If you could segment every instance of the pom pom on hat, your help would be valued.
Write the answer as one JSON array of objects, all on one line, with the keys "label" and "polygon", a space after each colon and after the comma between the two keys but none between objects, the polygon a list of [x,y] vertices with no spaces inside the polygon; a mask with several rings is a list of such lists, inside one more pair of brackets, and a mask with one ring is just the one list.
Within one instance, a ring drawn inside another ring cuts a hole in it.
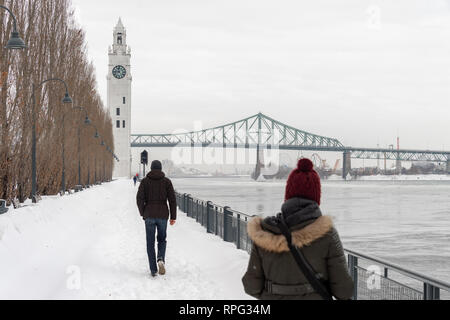
[{"label": "pom pom on hat", "polygon": [[308,159],[302,159],[298,161],[297,169],[292,171],[288,179],[286,187],[285,198],[286,201],[290,199],[295,197],[299,197],[315,201],[320,205],[321,201],[321,184],[320,177],[314,169],[314,165],[312,161]]},{"label": "pom pom on hat", "polygon": [[302,172],[312,172],[314,167],[314,165],[312,161],[308,159],[305,158],[298,161],[298,170]]}]

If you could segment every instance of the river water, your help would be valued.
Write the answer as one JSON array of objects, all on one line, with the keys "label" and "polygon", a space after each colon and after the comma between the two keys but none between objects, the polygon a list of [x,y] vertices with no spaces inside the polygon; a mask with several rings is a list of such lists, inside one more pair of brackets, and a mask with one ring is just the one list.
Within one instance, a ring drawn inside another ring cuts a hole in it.
[{"label": "river water", "polygon": [[[322,210],[324,215],[332,216],[346,248],[390,261],[410,269],[450,283],[450,181],[325,181],[323,183]],[[273,215],[279,212],[284,198],[285,181],[255,182],[246,177],[240,178],[194,178],[172,179],[178,192],[190,194],[194,197],[212,201],[218,205],[227,206],[247,214],[266,216]]]}]

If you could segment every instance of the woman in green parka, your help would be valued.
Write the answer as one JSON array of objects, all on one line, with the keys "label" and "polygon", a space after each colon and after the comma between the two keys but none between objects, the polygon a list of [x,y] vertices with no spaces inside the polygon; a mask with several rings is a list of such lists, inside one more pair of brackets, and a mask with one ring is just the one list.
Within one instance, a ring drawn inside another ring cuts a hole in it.
[{"label": "woman in green parka", "polygon": [[254,244],[252,250],[247,272],[242,279],[246,293],[258,299],[265,300],[321,300],[322,296],[317,293],[301,271],[290,250],[286,239],[278,226],[282,217],[292,234],[292,243],[301,250],[305,258],[316,272],[320,274],[326,282],[329,293],[335,298],[341,300],[348,300],[352,298],[354,285],[348,271],[344,250],[337,231],[334,227],[331,217],[323,216],[320,209],[321,193],[320,177],[313,168],[313,163],[308,159],[301,159],[296,170],[290,174],[286,187],[285,202],[282,207],[282,212],[275,217],[261,218],[255,218],[248,223],[248,234]]}]

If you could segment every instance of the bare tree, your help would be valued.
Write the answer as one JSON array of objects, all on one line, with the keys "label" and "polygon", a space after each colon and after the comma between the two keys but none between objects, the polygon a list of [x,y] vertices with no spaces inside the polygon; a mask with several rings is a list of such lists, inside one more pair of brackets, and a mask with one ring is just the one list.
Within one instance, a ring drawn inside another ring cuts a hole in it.
[{"label": "bare tree", "polygon": [[[11,52],[3,48],[12,29],[12,21],[10,16],[0,11],[0,177],[0,197],[10,201],[16,197],[23,202],[31,195],[31,150],[32,84],[38,84],[49,78],[63,78],[67,83],[72,97],[75,103],[84,107],[107,145],[113,148],[113,139],[111,118],[105,109],[98,92],[94,69],[87,56],[85,33],[76,23],[70,0],[0,0],[0,4],[8,6],[16,15],[19,27],[28,46],[28,50]],[[113,160],[111,156],[95,137],[92,128],[84,125],[84,119],[78,110],[61,102],[64,91],[60,83],[48,83],[36,90],[37,147],[37,166],[38,192],[43,195],[55,195],[61,190],[63,145],[64,145],[66,181],[69,189],[78,183],[78,130],[80,130],[82,177],[82,183],[93,182],[95,176],[100,180],[108,180],[112,177]]]}]

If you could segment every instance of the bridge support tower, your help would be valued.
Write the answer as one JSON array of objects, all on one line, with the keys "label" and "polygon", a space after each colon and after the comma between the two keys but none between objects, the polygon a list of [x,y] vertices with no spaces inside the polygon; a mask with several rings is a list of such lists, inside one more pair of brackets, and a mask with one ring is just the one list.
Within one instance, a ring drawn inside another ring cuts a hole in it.
[{"label": "bridge support tower", "polygon": [[254,174],[254,180],[258,180],[260,177],[262,173],[263,168],[265,167],[264,162],[264,158],[261,147],[262,143],[262,138],[261,134],[262,130],[262,121],[261,114],[259,114],[258,117],[258,133],[257,131],[258,137],[258,142],[256,152],[256,166]]},{"label": "bridge support tower", "polygon": [[450,157],[447,161],[446,168],[447,174],[450,175]]},{"label": "bridge support tower", "polygon": [[402,161],[400,160],[396,160],[396,173],[397,175],[401,175],[402,173]]},{"label": "bridge support tower", "polygon": [[351,172],[351,151],[345,151],[343,155],[343,178],[346,179],[349,173],[350,174]]}]

